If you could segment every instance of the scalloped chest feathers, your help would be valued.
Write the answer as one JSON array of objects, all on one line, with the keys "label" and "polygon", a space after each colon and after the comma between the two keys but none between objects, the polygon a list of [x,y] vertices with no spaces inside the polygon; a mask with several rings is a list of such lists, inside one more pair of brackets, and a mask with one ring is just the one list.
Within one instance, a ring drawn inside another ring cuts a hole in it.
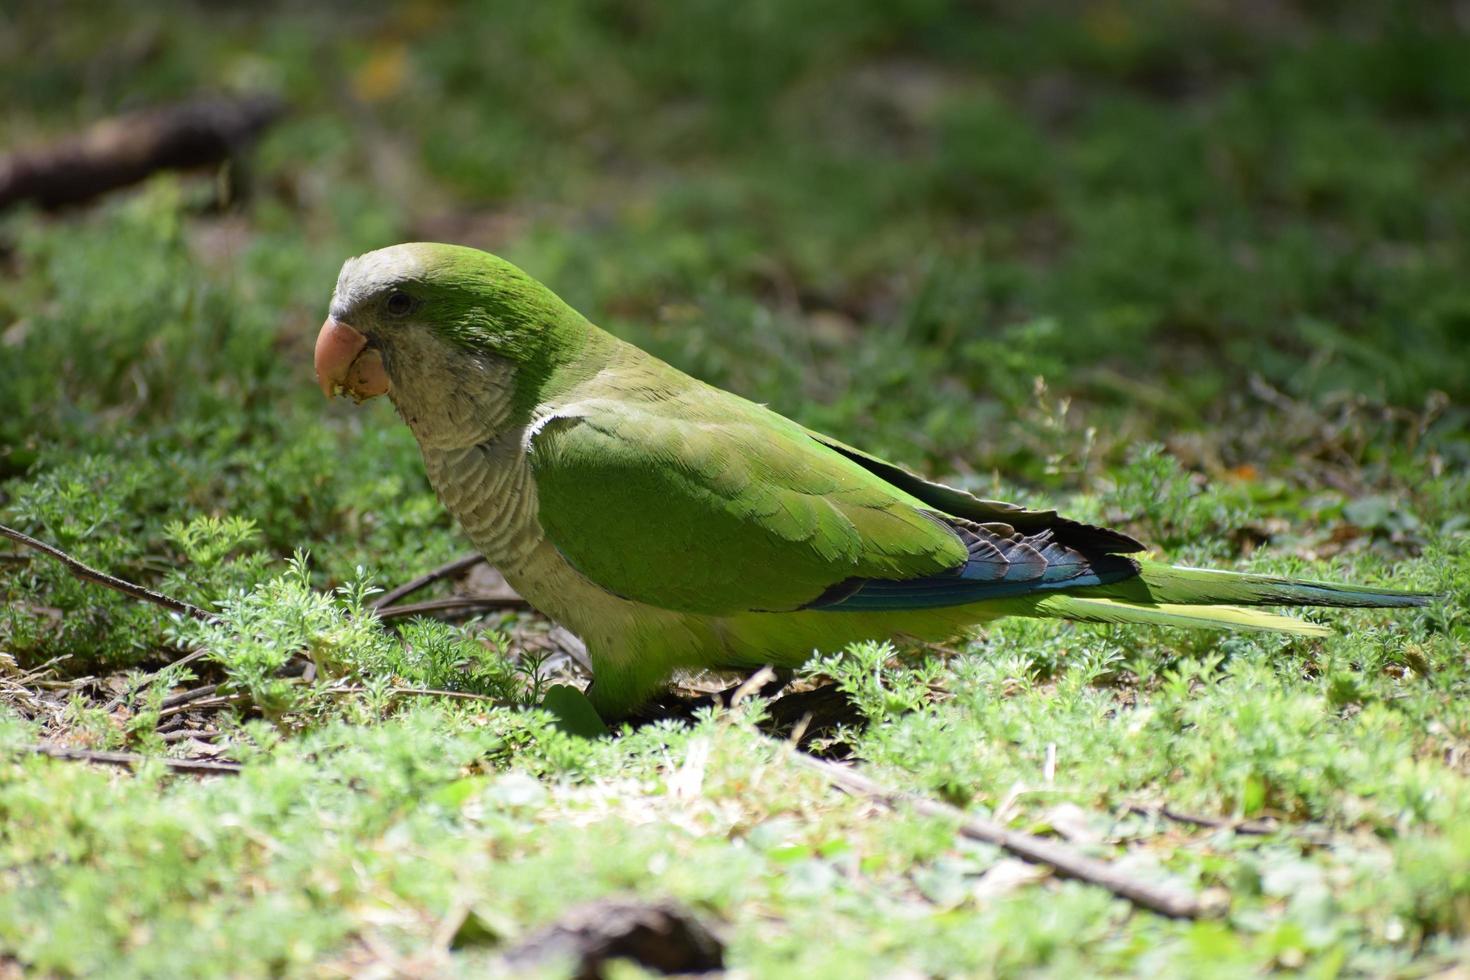
[{"label": "scalloped chest feathers", "polygon": [[451,449],[422,449],[427,475],[441,501],[485,558],[503,571],[512,571],[523,565],[545,538],[537,519],[536,488],[525,443],[526,431],[522,426],[470,447]]}]

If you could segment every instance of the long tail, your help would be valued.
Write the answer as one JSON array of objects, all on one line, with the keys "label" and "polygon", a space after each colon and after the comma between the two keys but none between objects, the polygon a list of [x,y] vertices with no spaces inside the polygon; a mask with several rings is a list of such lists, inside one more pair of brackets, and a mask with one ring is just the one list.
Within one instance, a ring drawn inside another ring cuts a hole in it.
[{"label": "long tail", "polygon": [[1034,614],[1096,622],[1138,623],[1240,630],[1275,631],[1306,635],[1323,635],[1331,632],[1324,626],[1241,606],[1409,607],[1427,605],[1434,594],[1285,579],[1276,577],[1141,562],[1138,576],[1124,581],[1037,598]]},{"label": "long tail", "polygon": [[1409,607],[1426,605],[1435,597],[1429,593],[1288,579],[1269,576],[1141,562],[1139,577],[1095,590],[1095,594],[1133,601],[1172,603],[1225,603],[1243,605],[1322,606],[1329,607]]}]

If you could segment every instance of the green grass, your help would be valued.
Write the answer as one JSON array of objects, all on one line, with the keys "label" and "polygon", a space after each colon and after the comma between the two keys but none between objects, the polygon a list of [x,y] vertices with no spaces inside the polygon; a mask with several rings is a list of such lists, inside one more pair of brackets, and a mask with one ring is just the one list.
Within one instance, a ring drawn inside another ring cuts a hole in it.
[{"label": "green grass", "polygon": [[[273,86],[296,106],[233,177],[240,193],[221,205],[216,174],[160,177],[81,210],[0,216],[0,519],[108,570],[223,614],[206,628],[76,581],[42,557],[0,559],[0,811],[0,959],[38,975],[316,975],[386,968],[478,975],[503,947],[583,899],[617,893],[679,897],[720,928],[733,967],[757,976],[1053,973],[1426,975],[1470,955],[1470,357],[1469,41],[1460,22],[1389,5],[1042,4],[832,3],[447,3],[420,1],[366,12],[300,13],[182,4],[144,14],[124,4],[66,17],[40,4],[0,15],[0,145],[64,133],[100,115],[209,88]],[[832,737],[878,778],[1192,887],[1229,909],[1213,922],[1169,922],[1080,884],[1022,875],[1000,851],[961,842],[944,820],[875,811],[792,766],[757,727],[762,705],[589,742],[564,735],[537,709],[540,624],[530,615],[385,630],[359,615],[371,587],[390,588],[467,550],[426,484],[413,440],[386,405],[325,405],[310,379],[310,346],[343,257],[416,236],[457,240],[506,254],[602,324],[684,368],[864,447],[969,488],[1123,526],[1176,561],[1433,590],[1447,598],[1428,609],[1321,616],[1341,628],[1322,642],[1006,621],[953,654],[865,645],[807,668],[850,692],[866,721]],[[137,684],[180,646],[204,643],[210,656],[167,677],[177,688],[218,681],[239,703],[213,716],[243,776],[197,781],[150,765],[134,775],[14,752],[40,739],[161,755],[189,752],[155,733],[167,684]],[[1159,817],[1158,806],[1212,819],[1274,820],[1267,834],[1233,834]],[[303,648],[318,665],[314,684],[288,683],[275,670]],[[493,702],[398,697],[393,686],[452,688]],[[448,932],[466,909],[481,928],[451,949]]]}]

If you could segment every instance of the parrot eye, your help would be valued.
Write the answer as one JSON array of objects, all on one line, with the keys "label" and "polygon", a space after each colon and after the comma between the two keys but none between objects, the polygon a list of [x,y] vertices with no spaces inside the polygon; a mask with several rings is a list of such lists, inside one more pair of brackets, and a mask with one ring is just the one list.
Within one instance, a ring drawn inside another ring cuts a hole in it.
[{"label": "parrot eye", "polygon": [[416,304],[411,296],[401,290],[390,293],[385,302],[385,308],[390,315],[397,317],[405,316],[412,311]]}]

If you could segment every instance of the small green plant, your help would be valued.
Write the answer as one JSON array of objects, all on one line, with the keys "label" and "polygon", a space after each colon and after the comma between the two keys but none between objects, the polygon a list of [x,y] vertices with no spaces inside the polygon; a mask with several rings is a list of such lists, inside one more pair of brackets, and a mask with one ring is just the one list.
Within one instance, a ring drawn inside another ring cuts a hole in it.
[{"label": "small green plant", "polygon": [[501,632],[474,630],[425,619],[409,622],[400,632],[400,643],[391,648],[384,667],[411,685],[479,694],[509,703],[522,698],[522,667],[513,660],[509,637]]}]

